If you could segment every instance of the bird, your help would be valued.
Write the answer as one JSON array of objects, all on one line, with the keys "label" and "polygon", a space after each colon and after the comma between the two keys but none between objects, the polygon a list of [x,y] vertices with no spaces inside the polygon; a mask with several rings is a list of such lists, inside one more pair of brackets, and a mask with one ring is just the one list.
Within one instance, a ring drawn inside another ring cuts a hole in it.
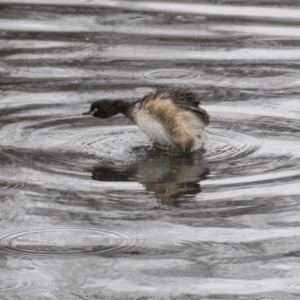
[{"label": "bird", "polygon": [[187,87],[159,87],[153,92],[136,101],[116,100],[108,100],[104,99],[93,102],[90,108],[87,112],[82,113],[82,115],[90,115],[94,117],[103,119],[108,118],[120,113],[124,115],[139,127],[143,133],[153,140],[155,144],[158,144],[164,147],[169,147],[182,152],[192,152],[202,148],[206,139],[206,133],[205,128],[210,124],[210,116],[204,109],[199,106],[201,104],[198,95]]}]

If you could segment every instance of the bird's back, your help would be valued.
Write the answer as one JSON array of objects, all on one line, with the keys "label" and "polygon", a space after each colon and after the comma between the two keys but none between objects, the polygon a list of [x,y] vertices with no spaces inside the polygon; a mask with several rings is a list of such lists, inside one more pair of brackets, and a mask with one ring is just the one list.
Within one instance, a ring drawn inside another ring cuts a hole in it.
[{"label": "bird's back", "polygon": [[154,98],[161,99],[170,99],[177,106],[185,110],[187,110],[195,114],[206,127],[210,122],[208,113],[203,108],[199,107],[201,103],[198,95],[192,91],[188,88],[182,88],[158,88],[156,92],[153,95]]}]

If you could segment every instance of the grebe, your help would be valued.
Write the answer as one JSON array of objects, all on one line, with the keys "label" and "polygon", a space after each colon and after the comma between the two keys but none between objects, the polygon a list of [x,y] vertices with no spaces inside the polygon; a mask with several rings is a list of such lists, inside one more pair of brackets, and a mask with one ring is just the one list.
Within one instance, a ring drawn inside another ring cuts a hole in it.
[{"label": "grebe", "polygon": [[123,100],[98,100],[91,105],[90,110],[82,114],[84,115],[91,115],[98,118],[108,118],[120,113],[124,115],[140,127],[141,131],[155,142],[162,145],[173,147],[180,151],[194,151],[201,148],[205,142],[206,135],[205,128],[210,122],[210,118],[207,112],[203,108],[199,107],[200,101],[197,95],[187,88],[158,88],[155,92],[145,96],[137,101],[131,102]]}]

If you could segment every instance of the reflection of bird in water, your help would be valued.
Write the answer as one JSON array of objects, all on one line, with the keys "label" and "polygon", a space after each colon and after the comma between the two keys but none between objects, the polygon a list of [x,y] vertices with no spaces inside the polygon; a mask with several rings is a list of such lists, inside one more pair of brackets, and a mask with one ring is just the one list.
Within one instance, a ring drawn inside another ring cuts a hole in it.
[{"label": "reflection of bird in water", "polygon": [[174,147],[180,151],[193,151],[201,148],[205,141],[206,135],[205,128],[209,123],[209,116],[205,110],[199,107],[200,101],[196,94],[186,88],[159,88],[156,92],[148,95],[143,98],[133,102],[129,102],[122,100],[108,101],[110,100],[99,100],[94,102],[91,106],[90,110],[82,114],[85,115],[91,115],[98,118],[108,118],[120,113],[122,113],[139,126],[142,131],[155,142],[162,145]]},{"label": "reflection of bird in water", "polygon": [[[191,160],[182,158],[180,159],[166,162],[169,164],[165,168],[163,173],[158,176],[157,171],[160,167],[158,164],[148,163],[141,164],[137,170],[138,175],[140,175],[141,179],[141,183],[145,186],[148,191],[154,192],[155,196],[159,199],[165,199],[176,198],[176,197],[184,194],[189,195],[195,195],[201,191],[199,182],[204,176],[208,174],[208,170],[198,165],[199,169],[195,170],[195,166]],[[145,176],[145,172],[149,172],[148,176]]]},{"label": "reflection of bird in water", "polygon": [[94,180],[107,181],[136,181],[142,183],[149,193],[154,193],[156,198],[161,200],[162,204],[175,204],[176,199],[181,199],[192,198],[201,191],[199,182],[204,179],[209,174],[209,170],[205,163],[201,152],[187,153],[170,153],[153,148],[149,150],[143,155],[141,160],[137,160],[134,164],[126,168],[119,169],[112,166],[111,168],[98,166],[92,170],[92,177]]}]

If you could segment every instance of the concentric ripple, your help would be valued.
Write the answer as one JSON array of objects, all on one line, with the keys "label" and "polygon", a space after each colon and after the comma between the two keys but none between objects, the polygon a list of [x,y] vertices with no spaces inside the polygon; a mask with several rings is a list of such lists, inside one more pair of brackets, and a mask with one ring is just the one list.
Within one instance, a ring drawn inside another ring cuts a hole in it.
[{"label": "concentric ripple", "polygon": [[3,141],[7,140],[7,137],[5,135],[1,135],[0,133],[0,142]]},{"label": "concentric ripple", "polygon": [[25,185],[22,183],[15,182],[6,180],[0,179],[0,192],[4,192],[12,190],[19,190],[23,188],[24,188]]},{"label": "concentric ripple", "polygon": [[188,249],[187,252],[196,253],[198,257],[202,259],[208,256],[212,265],[223,263],[221,264],[228,263],[243,262],[257,259],[257,255],[261,254],[261,250],[259,248],[257,249],[254,248],[245,243],[231,243],[227,242],[223,243],[211,242],[201,242],[201,243],[194,241],[188,241],[181,244],[189,248]]},{"label": "concentric ripple", "polygon": [[284,290],[290,293],[296,294],[300,294],[300,281],[296,282],[292,282],[288,283],[283,286],[283,290]]},{"label": "concentric ripple", "polygon": [[226,159],[230,159],[237,158],[240,156],[248,156],[254,153],[259,146],[259,141],[255,138],[248,135],[235,132],[231,131],[224,131],[217,129],[213,129],[212,133],[209,137],[206,146],[207,151],[207,155],[210,160],[217,161]]},{"label": "concentric ripple", "polygon": [[37,145],[42,145],[47,144],[47,147],[52,146],[53,140],[68,140],[76,137],[78,133],[74,128],[68,128],[65,124],[61,125],[60,122],[66,122],[65,120],[61,120],[61,118],[57,118],[49,121],[40,122],[31,126],[26,126],[18,130],[21,134],[20,137],[25,138],[27,143],[33,143],[33,142]]},{"label": "concentric ripple", "polygon": [[201,75],[199,74],[201,73],[190,70],[184,69],[154,69],[156,70],[147,71],[139,74],[140,77],[144,79],[152,81],[167,82],[171,81],[174,82],[179,82],[186,81],[192,79],[197,78]]},{"label": "concentric ripple", "polygon": [[91,254],[95,253],[102,254],[130,251],[135,248],[135,241],[131,236],[126,233],[103,229],[92,229],[70,228],[56,228],[52,229],[48,229],[28,230],[8,232],[0,236],[0,251],[18,254],[35,255],[70,255]]},{"label": "concentric ripple", "polygon": [[43,283],[27,279],[21,279],[10,277],[0,277],[0,294],[4,293],[19,292],[27,290],[30,290],[39,288],[40,286],[44,286],[44,284]]},{"label": "concentric ripple", "polygon": [[56,139],[71,139],[75,137],[76,135],[76,133],[75,132],[65,131],[61,131],[55,132],[51,131],[46,134],[49,138]]},{"label": "concentric ripple", "polygon": [[105,127],[102,127],[98,130],[100,134],[86,134],[82,136],[77,136],[75,140],[70,140],[67,147],[73,151],[96,156],[98,157],[113,158],[120,160],[120,158],[129,157],[129,153],[134,147],[151,145],[153,143],[135,126],[109,126]]},{"label": "concentric ripple", "polygon": [[135,91],[142,94],[143,95],[149,94],[154,91],[152,90],[154,89],[147,87],[137,87],[139,88],[135,88]]},{"label": "concentric ripple", "polygon": [[[134,147],[147,146],[152,145],[153,142],[148,138],[135,126],[108,126],[101,128],[101,134],[87,134],[83,136],[78,136],[73,140],[69,140],[68,144],[68,148],[71,147],[73,151],[109,158],[117,157],[119,155],[126,156]],[[260,144],[257,139],[248,135],[231,131],[226,131],[217,129],[213,129],[213,133],[208,137],[206,147],[207,155],[210,160],[220,160],[232,158],[237,158],[240,156],[246,156],[254,153]]]}]

